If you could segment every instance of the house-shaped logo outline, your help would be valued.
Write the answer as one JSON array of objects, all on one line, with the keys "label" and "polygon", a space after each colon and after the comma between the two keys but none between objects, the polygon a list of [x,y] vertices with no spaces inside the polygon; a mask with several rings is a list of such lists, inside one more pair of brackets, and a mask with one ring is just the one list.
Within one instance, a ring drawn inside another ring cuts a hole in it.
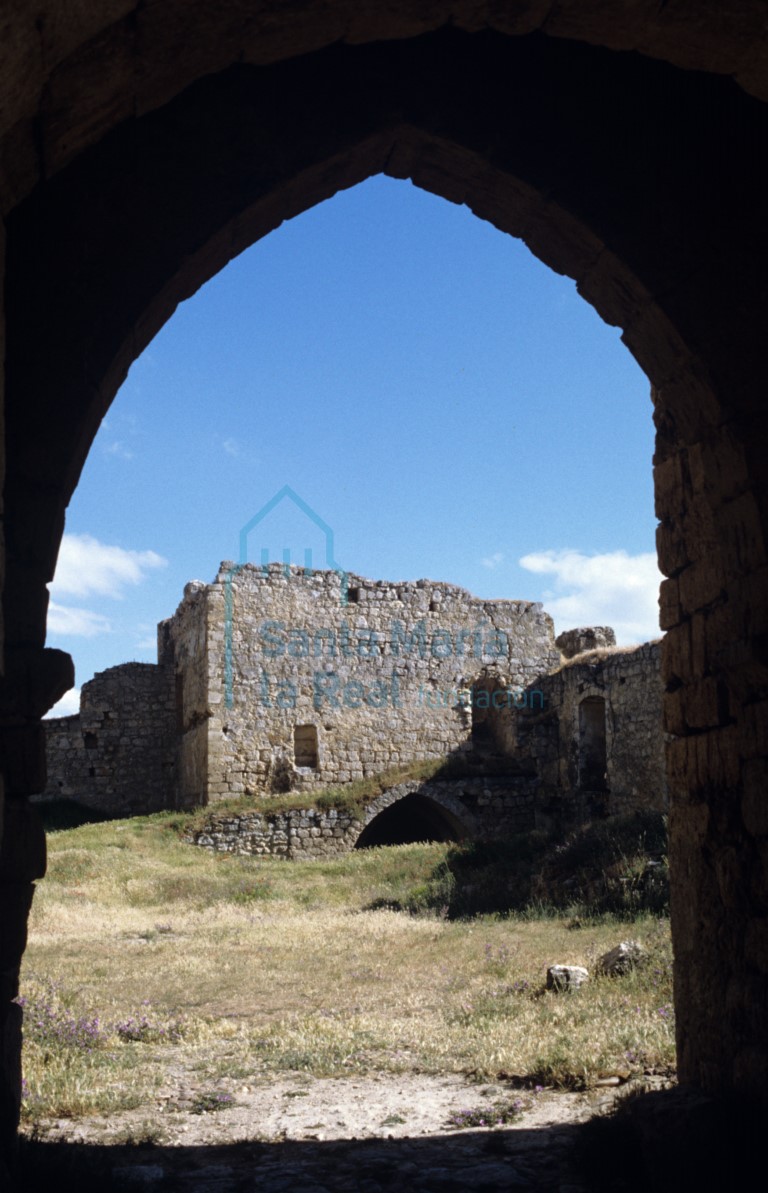
[{"label": "house-shaped logo outline", "polygon": [[[232,664],[233,638],[233,579],[247,563],[249,535],[283,500],[290,500],[325,536],[325,563],[327,569],[337,572],[341,578],[340,603],[345,606],[348,602],[348,574],[334,559],[334,531],[292,487],[286,484],[241,528],[239,535],[239,551],[238,562],[229,568],[225,581],[225,702],[227,709],[233,706],[233,668]],[[305,563],[304,575],[312,575],[312,569]],[[289,560],[285,559],[284,564],[288,575]]]}]

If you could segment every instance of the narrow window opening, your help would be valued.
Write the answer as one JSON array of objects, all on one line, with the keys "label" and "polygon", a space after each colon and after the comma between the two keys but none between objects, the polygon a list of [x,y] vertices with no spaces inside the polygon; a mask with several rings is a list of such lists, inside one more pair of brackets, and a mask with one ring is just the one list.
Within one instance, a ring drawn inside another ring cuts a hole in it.
[{"label": "narrow window opening", "polygon": [[84,735],[84,744],[86,749],[96,749],[98,745],[97,735],[93,732],[86,732]]},{"label": "narrow window opening", "polygon": [[349,604],[355,603],[359,603],[360,597],[360,591],[359,587],[353,587],[348,589],[347,598]]},{"label": "narrow window opening", "polygon": [[605,790],[607,786],[607,773],[606,714],[605,699],[601,697],[587,697],[579,705],[579,786],[589,790]]},{"label": "narrow window opening", "polygon": [[490,715],[491,708],[490,701],[491,687],[486,683],[477,683],[470,689],[471,695],[471,732],[472,742],[475,749],[488,750],[492,748],[493,744],[492,721]]},{"label": "narrow window opening", "polygon": [[294,756],[295,766],[314,769],[318,769],[319,765],[318,739],[316,726],[312,724],[294,726]]}]

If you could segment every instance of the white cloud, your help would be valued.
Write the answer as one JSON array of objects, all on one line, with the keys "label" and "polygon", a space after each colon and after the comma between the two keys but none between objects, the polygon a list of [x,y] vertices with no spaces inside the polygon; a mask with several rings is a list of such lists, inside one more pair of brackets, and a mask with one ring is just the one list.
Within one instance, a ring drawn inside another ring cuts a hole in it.
[{"label": "white cloud", "polygon": [[58,635],[84,637],[88,638],[111,632],[111,624],[105,616],[88,609],[66,606],[51,601],[49,605],[47,626],[50,633]]},{"label": "white cloud", "polygon": [[53,597],[98,595],[114,598],[122,598],[124,587],[142,582],[148,571],[166,566],[167,560],[151,550],[143,551],[127,550],[118,546],[104,544],[91,535],[65,534],[62,541],[55,574],[50,590]]},{"label": "white cloud", "polygon": [[609,625],[615,628],[617,643],[627,645],[659,637],[658,591],[662,577],[654,553],[645,553],[632,556],[623,550],[588,556],[574,549],[534,552],[520,559],[520,566],[533,573],[553,576],[554,590],[544,594],[544,606],[555,620],[557,632],[581,626]]},{"label": "white cloud", "polygon": [[[135,455],[134,449],[139,435],[138,424],[135,416],[126,413],[116,414],[113,410],[108,418],[103,421],[100,429],[98,441],[103,455],[121,459],[128,461],[133,459]],[[131,389],[135,392],[139,392],[139,388],[131,382]]]},{"label": "white cloud", "polygon": [[494,571],[504,559],[504,554],[501,552],[496,552],[490,556],[482,558],[481,561],[482,566]]},{"label": "white cloud", "polygon": [[224,451],[228,454],[234,457],[238,457],[240,454],[240,446],[237,440],[231,437],[223,441],[222,446]]},{"label": "white cloud", "polygon": [[131,460],[134,458],[134,454],[130,449],[126,447],[123,441],[119,440],[115,440],[104,447],[105,454],[115,456],[122,459]]},{"label": "white cloud", "polygon": [[46,718],[67,716],[79,713],[80,709],[80,688],[72,688],[58,701],[46,715]]},{"label": "white cloud", "polygon": [[112,628],[109,618],[91,609],[63,604],[58,597],[101,597],[120,599],[126,587],[143,581],[149,571],[166,566],[167,561],[154,551],[134,551],[102,543],[91,535],[64,534],[54,578],[50,586],[51,597],[48,615],[48,629],[51,634],[64,636],[93,637],[111,632]]}]

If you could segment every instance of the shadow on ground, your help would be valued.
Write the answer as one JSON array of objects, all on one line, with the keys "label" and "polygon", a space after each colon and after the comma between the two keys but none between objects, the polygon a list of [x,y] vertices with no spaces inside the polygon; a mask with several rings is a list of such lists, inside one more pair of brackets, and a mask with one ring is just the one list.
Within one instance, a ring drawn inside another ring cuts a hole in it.
[{"label": "shadow on ground", "polygon": [[18,1193],[50,1193],[51,1188],[77,1188],[80,1193],[123,1193],[127,1191],[223,1193],[375,1193],[406,1189],[421,1193],[498,1193],[515,1190],[567,1193],[671,1193],[694,1188],[700,1193],[754,1186],[755,1161],[761,1150],[765,1119],[757,1105],[717,1103],[692,1091],[673,1089],[623,1098],[614,1113],[578,1124],[462,1132],[449,1135],[392,1139],[325,1141],[243,1142],[217,1146],[111,1145],[53,1143],[34,1138],[22,1140],[17,1177]]},{"label": "shadow on ground", "polygon": [[19,1193],[49,1193],[52,1188],[76,1188],[81,1193],[190,1191],[201,1193],[330,1193],[347,1190],[362,1193],[407,1189],[422,1193],[445,1191],[488,1193],[504,1190],[561,1190],[565,1184],[573,1193],[590,1188],[572,1176],[576,1127],[567,1126],[529,1130],[469,1131],[451,1135],[393,1139],[329,1141],[244,1142],[218,1146],[127,1146],[55,1143],[32,1139],[23,1141],[18,1178]]}]

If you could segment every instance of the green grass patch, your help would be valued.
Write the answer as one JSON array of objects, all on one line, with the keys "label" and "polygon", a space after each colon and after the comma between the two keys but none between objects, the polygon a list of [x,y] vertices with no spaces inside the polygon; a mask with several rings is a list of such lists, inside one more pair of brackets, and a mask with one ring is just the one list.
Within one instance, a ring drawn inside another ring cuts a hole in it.
[{"label": "green grass patch", "polygon": [[456,763],[449,758],[416,761],[335,787],[325,787],[296,792],[279,793],[254,797],[245,796],[218,801],[182,814],[178,824],[181,831],[195,832],[203,830],[213,816],[234,816],[257,812],[268,818],[288,811],[333,810],[360,817],[369,803],[388,789],[403,783],[415,781],[424,782],[437,778],[457,777]]}]

